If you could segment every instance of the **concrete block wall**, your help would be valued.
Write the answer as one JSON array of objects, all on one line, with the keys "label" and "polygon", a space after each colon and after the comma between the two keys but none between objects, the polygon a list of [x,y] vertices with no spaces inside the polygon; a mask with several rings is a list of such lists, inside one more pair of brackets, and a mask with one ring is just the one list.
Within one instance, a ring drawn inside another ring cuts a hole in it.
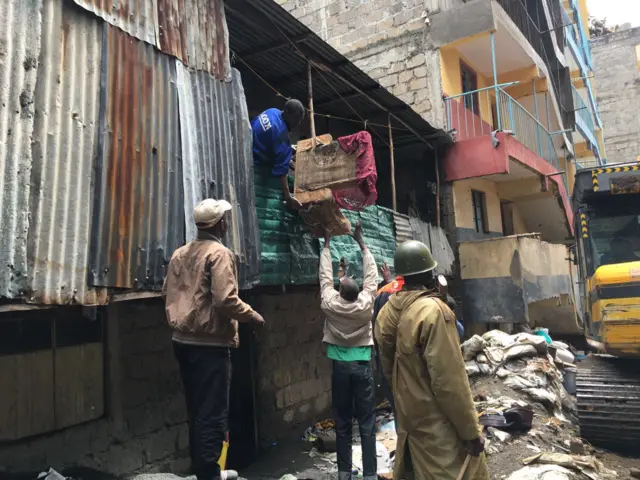
[{"label": "concrete block wall", "polygon": [[171,341],[171,332],[166,324],[163,304],[160,299],[112,304],[107,313],[106,365],[107,416],[102,419],[66,429],[62,431],[0,446],[0,471],[38,471],[50,467],[61,469],[70,466],[85,466],[117,475],[146,470],[153,464],[156,469],[168,469],[176,458],[187,457],[188,437],[186,412],[177,364],[174,359]]},{"label": "concrete block wall", "polygon": [[640,60],[637,47],[640,43],[640,26],[596,38],[591,41],[591,47],[594,66],[595,84],[600,115],[603,125],[606,154],[608,163],[634,162],[640,154]]},{"label": "concrete block wall", "polygon": [[441,128],[444,124],[444,106],[442,100],[442,92],[439,51],[429,41],[429,28],[424,20],[441,11],[450,9],[463,4],[462,0],[276,0],[293,15],[379,83],[408,104],[434,126]]},{"label": "concrete block wall", "polygon": [[322,342],[324,319],[320,306],[319,288],[315,286],[283,294],[260,294],[255,305],[267,321],[265,327],[259,334],[259,347],[257,371],[257,399],[259,439],[262,445],[269,445],[274,441],[290,437],[303,431],[307,426],[330,415],[331,397],[331,365],[324,352]]}]

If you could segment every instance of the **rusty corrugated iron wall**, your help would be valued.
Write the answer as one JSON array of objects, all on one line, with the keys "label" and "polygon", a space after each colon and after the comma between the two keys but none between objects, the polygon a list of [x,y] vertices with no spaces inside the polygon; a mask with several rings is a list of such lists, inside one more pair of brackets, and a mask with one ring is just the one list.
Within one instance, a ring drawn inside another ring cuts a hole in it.
[{"label": "rusty corrugated iron wall", "polygon": [[250,288],[259,282],[259,238],[253,177],[252,136],[244,92],[239,72],[233,69],[231,83],[221,82],[205,72],[190,72],[178,60],[177,68],[183,160],[183,178],[185,197],[184,203],[187,241],[195,239],[196,229],[193,220],[193,208],[202,200],[209,197],[226,199],[235,207],[231,214],[231,226],[224,243],[235,252],[241,288]]},{"label": "rusty corrugated iron wall", "polygon": [[38,72],[38,60],[41,42],[41,1],[3,0],[0,4],[0,227],[0,297],[12,299],[24,295],[27,285],[27,237],[29,225],[29,205],[31,162],[31,140],[33,133],[34,111],[34,97]]},{"label": "rusty corrugated iron wall", "polygon": [[98,0],[72,0],[82,7],[100,17],[110,24],[135,37],[156,47],[163,52],[178,58],[191,68],[209,72],[217,78],[229,80],[230,70],[228,31],[226,23],[223,0],[112,0],[108,1]]},{"label": "rusty corrugated iron wall", "polygon": [[153,45],[157,45],[157,0],[72,0],[77,4],[86,10],[90,11],[110,24],[117,27],[132,36]]},{"label": "rusty corrugated iron wall", "polygon": [[[258,273],[259,247],[252,182],[251,137],[242,82],[237,71],[231,82],[226,25],[222,0],[117,0],[108,3],[96,0],[8,0],[0,4],[0,125],[0,212],[0,299],[41,304],[69,304],[100,305],[108,302],[108,289],[160,290],[169,258],[177,247],[185,243],[185,210],[192,212],[194,195],[224,196],[237,205],[227,245],[235,250],[243,288],[255,285]],[[186,160],[199,167],[197,183],[215,188],[188,188],[189,201],[185,205],[181,131],[193,128],[195,142]],[[190,84],[184,92],[192,111],[181,114],[178,96],[176,63]],[[193,66],[186,68],[178,58]]]},{"label": "rusty corrugated iron wall", "polygon": [[98,141],[99,145],[95,166],[95,193],[93,234],[91,243],[90,284],[95,286],[158,290],[162,285],[166,266],[174,250],[184,243],[184,217],[180,133],[175,63],[172,57],[159,53],[150,45],[138,41],[111,25],[105,25],[102,58],[101,79],[102,108],[100,113]]},{"label": "rusty corrugated iron wall", "polygon": [[43,304],[70,304],[99,305],[107,302],[107,290],[88,287],[88,264],[94,190],[92,183],[93,164],[97,154],[97,134],[100,104],[100,76],[102,33],[102,21],[76,8],[70,8],[58,0],[44,0],[42,12],[42,43],[35,96],[35,121],[33,139],[33,159],[31,175],[31,219],[28,238],[29,283],[28,302]]}]

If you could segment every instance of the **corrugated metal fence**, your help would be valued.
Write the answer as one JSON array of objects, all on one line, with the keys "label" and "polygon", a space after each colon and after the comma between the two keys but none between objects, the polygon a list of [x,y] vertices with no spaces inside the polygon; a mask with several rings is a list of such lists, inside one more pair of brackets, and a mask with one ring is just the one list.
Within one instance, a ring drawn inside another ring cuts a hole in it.
[{"label": "corrugated metal fence", "polygon": [[[249,119],[240,77],[229,68],[228,38],[222,0],[117,0],[106,3],[94,0],[9,0],[0,2],[0,163],[0,299],[46,304],[106,304],[108,289],[160,290],[169,258],[176,248],[185,243],[185,228],[191,237],[191,211],[198,200],[211,195],[226,198],[237,206],[228,243],[236,254],[244,289],[257,282],[259,249],[254,193],[250,179],[252,167]],[[178,89],[179,76],[189,78],[189,88]],[[188,184],[194,174],[198,177],[198,186]]]}]

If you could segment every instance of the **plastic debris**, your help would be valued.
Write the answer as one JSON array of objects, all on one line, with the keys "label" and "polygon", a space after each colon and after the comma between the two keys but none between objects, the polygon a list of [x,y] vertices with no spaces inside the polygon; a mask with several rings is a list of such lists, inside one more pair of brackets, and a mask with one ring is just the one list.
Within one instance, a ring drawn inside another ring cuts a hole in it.
[{"label": "plastic debris", "polygon": [[506,480],[569,480],[577,478],[571,471],[559,466],[552,465],[533,466],[528,466],[521,469],[508,476]]},{"label": "plastic debris", "polygon": [[51,468],[50,468],[46,471],[44,471],[39,474],[37,478],[39,480],[65,480],[68,478]]},{"label": "plastic debris", "polygon": [[475,358],[477,354],[481,352],[485,348],[486,344],[482,337],[475,335],[473,337],[466,341],[461,345],[464,360],[469,361]]}]

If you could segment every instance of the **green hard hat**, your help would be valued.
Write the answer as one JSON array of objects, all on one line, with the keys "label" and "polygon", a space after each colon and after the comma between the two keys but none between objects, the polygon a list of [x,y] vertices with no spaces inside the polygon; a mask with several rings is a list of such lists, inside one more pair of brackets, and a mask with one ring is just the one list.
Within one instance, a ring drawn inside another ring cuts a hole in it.
[{"label": "green hard hat", "polygon": [[421,274],[433,270],[437,265],[428,247],[421,242],[413,240],[407,240],[397,247],[394,259],[394,266],[396,274],[400,276],[407,276]]}]

